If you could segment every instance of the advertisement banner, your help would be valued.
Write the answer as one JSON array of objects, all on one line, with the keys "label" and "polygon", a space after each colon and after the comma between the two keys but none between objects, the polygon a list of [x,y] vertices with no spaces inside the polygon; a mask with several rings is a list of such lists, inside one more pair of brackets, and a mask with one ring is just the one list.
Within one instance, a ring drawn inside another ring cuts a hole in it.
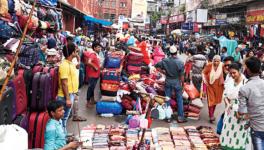
[{"label": "advertisement banner", "polygon": [[184,30],[193,30],[193,23],[191,22],[187,22],[189,23],[182,23],[181,29]]},{"label": "advertisement banner", "polygon": [[185,15],[174,15],[176,16],[171,16],[169,20],[169,23],[173,23],[184,22],[185,21],[184,16]]},{"label": "advertisement banner", "polygon": [[258,10],[254,11],[248,11],[246,17],[246,23],[249,24],[259,24],[264,23],[264,10]]},{"label": "advertisement banner", "polygon": [[227,21],[227,14],[219,14],[217,15],[216,16],[216,25],[226,25],[227,23],[226,19]]},{"label": "advertisement banner", "polygon": [[145,19],[147,16],[147,1],[145,0],[132,0],[132,9],[131,18],[135,18],[139,16]]},{"label": "advertisement banner", "polygon": [[197,17],[196,23],[197,22],[202,23],[206,23],[208,20],[208,10],[206,9],[197,9],[197,15],[196,13]]}]

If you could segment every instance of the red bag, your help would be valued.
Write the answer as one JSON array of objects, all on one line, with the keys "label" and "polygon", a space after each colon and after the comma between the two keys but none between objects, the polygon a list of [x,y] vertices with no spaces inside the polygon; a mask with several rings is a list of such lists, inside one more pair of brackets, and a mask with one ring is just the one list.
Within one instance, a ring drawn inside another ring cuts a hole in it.
[{"label": "red bag", "polygon": [[24,73],[24,69],[23,71],[22,69],[18,71],[18,75],[15,77],[13,81],[14,83],[16,94],[16,115],[20,115],[25,112],[26,112],[27,108],[28,101],[27,98],[26,91],[26,87],[23,75]]},{"label": "red bag", "polygon": [[113,84],[105,83],[101,83],[101,90],[113,92],[117,92],[119,88],[119,84]]},{"label": "red bag", "polygon": [[29,123],[29,129],[28,133],[29,139],[29,144],[28,144],[30,149],[35,148],[44,148],[44,135],[46,127],[46,125],[49,119],[49,116],[47,112],[43,112],[39,113],[34,112],[30,114]]},{"label": "red bag", "polygon": [[137,74],[141,72],[141,67],[139,66],[135,66],[129,65],[128,64],[127,69],[129,73],[133,73]]},{"label": "red bag", "polygon": [[190,84],[184,83],[184,89],[189,96],[190,100],[192,100],[197,98],[201,95],[200,94],[193,84]]}]

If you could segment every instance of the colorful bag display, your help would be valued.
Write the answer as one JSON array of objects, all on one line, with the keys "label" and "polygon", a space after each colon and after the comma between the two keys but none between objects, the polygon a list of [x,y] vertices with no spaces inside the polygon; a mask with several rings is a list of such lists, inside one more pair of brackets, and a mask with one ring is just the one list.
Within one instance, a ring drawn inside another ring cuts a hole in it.
[{"label": "colorful bag display", "polygon": [[7,22],[3,20],[0,20],[0,38],[4,39],[8,39],[16,37],[19,37],[20,35],[15,25]]}]

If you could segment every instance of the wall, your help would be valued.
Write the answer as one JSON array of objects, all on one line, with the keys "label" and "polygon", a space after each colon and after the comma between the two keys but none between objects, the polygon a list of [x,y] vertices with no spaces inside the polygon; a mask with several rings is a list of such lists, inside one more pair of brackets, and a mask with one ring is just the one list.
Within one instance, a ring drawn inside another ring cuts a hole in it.
[{"label": "wall", "polygon": [[[102,9],[101,7],[100,11],[101,16],[98,18],[109,19],[111,14],[114,14],[115,16],[114,20],[112,21],[117,22],[118,20],[119,15],[126,15],[124,16],[130,18],[131,16],[131,0],[104,0],[102,4]],[[121,3],[125,4],[125,6],[120,6],[120,2]],[[108,16],[104,16],[107,14],[108,14]],[[113,5],[114,2],[114,7]]]}]

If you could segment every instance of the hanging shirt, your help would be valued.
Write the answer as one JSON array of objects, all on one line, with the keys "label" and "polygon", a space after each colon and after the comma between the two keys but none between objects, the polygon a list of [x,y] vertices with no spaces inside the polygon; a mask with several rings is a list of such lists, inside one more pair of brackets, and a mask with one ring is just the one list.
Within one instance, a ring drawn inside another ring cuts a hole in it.
[{"label": "hanging shirt", "polygon": [[148,65],[149,65],[151,61],[150,62],[150,57],[148,52],[147,49],[147,45],[145,41],[143,41],[139,44],[139,48],[140,48],[143,55],[143,61]]}]

